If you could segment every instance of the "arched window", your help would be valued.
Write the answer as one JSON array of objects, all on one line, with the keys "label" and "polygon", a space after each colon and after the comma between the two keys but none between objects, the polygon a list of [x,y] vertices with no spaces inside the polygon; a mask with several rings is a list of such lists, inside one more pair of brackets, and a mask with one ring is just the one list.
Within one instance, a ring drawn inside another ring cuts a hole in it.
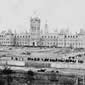
[{"label": "arched window", "polygon": [[68,39],[70,37],[68,34]]},{"label": "arched window", "polygon": [[18,60],[17,56],[15,59],[16,60]]},{"label": "arched window", "polygon": [[78,36],[75,37],[78,38]]},{"label": "arched window", "polygon": [[53,37],[56,38],[56,36]]},{"label": "arched window", "polygon": [[35,61],[38,59],[34,58],[34,62]]},{"label": "arched window", "polygon": [[28,57],[27,60],[31,60],[32,59]]},{"label": "arched window", "polygon": [[66,34],[65,37],[66,39]]},{"label": "arched window", "polygon": [[11,60],[13,60],[13,57],[11,57]]},{"label": "arched window", "polygon": [[42,37],[43,39],[43,36]]},{"label": "arched window", "polygon": [[40,58],[37,58],[37,61],[40,61]]},{"label": "arched window", "polygon": [[54,44],[55,46],[55,41]]},{"label": "arched window", "polygon": [[46,39],[46,36],[45,37]]}]

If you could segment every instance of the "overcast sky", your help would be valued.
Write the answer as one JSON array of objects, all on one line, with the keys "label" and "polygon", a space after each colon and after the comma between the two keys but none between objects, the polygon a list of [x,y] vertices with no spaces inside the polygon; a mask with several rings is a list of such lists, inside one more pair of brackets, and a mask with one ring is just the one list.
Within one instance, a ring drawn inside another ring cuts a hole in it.
[{"label": "overcast sky", "polygon": [[40,16],[42,25],[41,24],[41,29],[44,29],[44,25],[46,20],[48,21],[49,29],[50,32],[56,29],[59,30],[63,28],[64,29],[69,28],[70,30],[70,31],[74,32],[79,31],[80,28],[84,28],[85,30],[85,0],[0,0],[0,31],[4,30],[11,29],[14,31],[15,28],[18,32],[21,31],[21,32],[26,30],[28,31],[30,27],[30,21],[29,23],[30,18],[33,14],[34,11],[37,11],[37,15]]}]

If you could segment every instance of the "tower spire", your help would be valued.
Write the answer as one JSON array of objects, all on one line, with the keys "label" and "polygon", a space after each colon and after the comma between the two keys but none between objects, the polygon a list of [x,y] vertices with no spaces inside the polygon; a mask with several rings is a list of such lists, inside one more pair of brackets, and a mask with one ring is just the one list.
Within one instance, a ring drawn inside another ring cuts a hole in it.
[{"label": "tower spire", "polygon": [[47,32],[48,34],[48,24],[46,19],[45,26],[45,30],[44,28],[46,34]]}]

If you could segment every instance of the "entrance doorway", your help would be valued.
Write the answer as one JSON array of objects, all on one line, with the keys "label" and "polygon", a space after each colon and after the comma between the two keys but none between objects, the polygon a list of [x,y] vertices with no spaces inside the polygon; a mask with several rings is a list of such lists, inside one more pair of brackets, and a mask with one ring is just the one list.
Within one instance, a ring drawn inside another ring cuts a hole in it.
[{"label": "entrance doorway", "polygon": [[35,46],[35,42],[33,42],[33,46]]}]

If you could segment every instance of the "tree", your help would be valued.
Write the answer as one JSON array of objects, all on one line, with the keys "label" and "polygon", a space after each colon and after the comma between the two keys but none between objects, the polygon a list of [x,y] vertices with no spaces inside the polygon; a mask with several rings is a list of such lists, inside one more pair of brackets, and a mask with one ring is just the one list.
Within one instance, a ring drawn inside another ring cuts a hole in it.
[{"label": "tree", "polygon": [[26,74],[27,84],[29,81],[30,85],[33,79],[34,81],[34,72],[30,70],[29,71],[28,70]]},{"label": "tree", "polygon": [[26,73],[30,76],[34,76],[34,72],[30,70]]},{"label": "tree", "polygon": [[[2,77],[3,77],[6,79],[7,83],[7,85],[11,85],[11,83],[13,79],[14,78],[10,75],[16,72],[14,72],[14,71],[9,68],[6,68],[2,70],[1,73]],[[3,76],[3,75],[4,75],[5,76]]]},{"label": "tree", "polygon": [[60,77],[59,84],[62,85],[74,85],[75,81],[71,78],[67,77],[69,78],[63,77],[61,79]]}]

